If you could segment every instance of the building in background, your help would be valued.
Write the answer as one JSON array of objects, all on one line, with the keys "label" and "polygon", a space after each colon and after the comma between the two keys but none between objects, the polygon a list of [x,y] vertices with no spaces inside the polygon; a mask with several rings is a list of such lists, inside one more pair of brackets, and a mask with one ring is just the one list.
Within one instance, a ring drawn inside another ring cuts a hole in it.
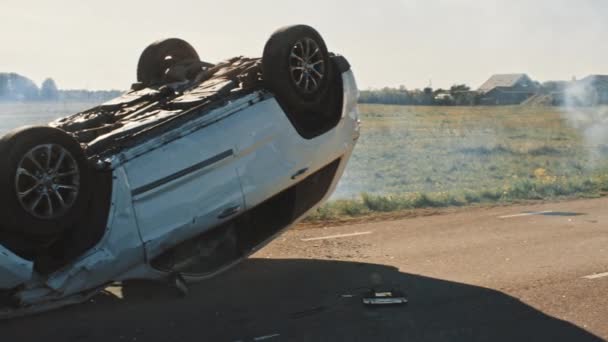
[{"label": "building in background", "polygon": [[497,74],[492,76],[482,85],[478,88],[479,104],[484,105],[513,105],[520,104],[532,97],[539,91],[539,84],[531,79],[527,74]]},{"label": "building in background", "polygon": [[586,97],[581,105],[604,105],[608,104],[608,75],[590,75],[578,81],[577,87],[580,87],[586,95]]}]

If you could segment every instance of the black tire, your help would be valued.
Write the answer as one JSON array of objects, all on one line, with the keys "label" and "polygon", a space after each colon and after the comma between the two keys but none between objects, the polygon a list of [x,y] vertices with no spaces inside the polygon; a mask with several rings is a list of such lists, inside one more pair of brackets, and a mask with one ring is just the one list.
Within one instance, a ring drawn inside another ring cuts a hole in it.
[{"label": "black tire", "polygon": [[91,192],[91,171],[81,147],[75,139],[62,130],[44,126],[39,127],[25,127],[9,133],[0,140],[0,190],[0,221],[5,230],[31,237],[44,237],[55,236],[73,227],[74,223],[85,216]]},{"label": "black tire", "polygon": [[320,104],[326,96],[334,75],[333,68],[327,48],[324,41],[318,32],[310,26],[302,25],[283,27],[273,33],[265,45],[262,62],[263,77],[266,87],[274,93],[281,104],[291,110],[296,110],[300,112],[318,112]]},{"label": "black tire", "polygon": [[[145,86],[150,86],[160,84],[163,82],[164,73],[170,65],[190,60],[195,61],[199,61],[200,59],[198,54],[192,46],[184,40],[176,38],[171,38],[160,40],[149,45],[142,53],[139,59],[137,70],[137,81],[141,83]],[[171,59],[167,60],[170,55]]]}]

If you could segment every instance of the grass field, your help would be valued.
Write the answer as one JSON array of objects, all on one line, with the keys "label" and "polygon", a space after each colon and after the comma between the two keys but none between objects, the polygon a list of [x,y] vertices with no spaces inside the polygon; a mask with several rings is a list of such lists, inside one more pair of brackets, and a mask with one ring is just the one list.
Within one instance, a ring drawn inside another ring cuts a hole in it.
[{"label": "grass field", "polygon": [[311,220],[351,216],[422,207],[458,206],[484,202],[510,202],[523,199],[546,199],[564,196],[597,196],[608,190],[608,146],[585,139],[583,132],[569,124],[560,108],[515,106],[503,107],[419,107],[372,105],[360,105],[363,124],[362,135],[352,159],[332,201],[312,216]]},{"label": "grass field", "polygon": [[[362,134],[353,156],[332,200],[309,219],[320,220],[423,207],[459,206],[487,202],[510,202],[525,199],[548,199],[564,196],[598,196],[608,191],[608,137],[601,138],[608,129],[594,131],[600,138],[600,143],[586,139],[580,127],[574,128],[564,117],[564,112],[557,108],[545,107],[419,107],[372,105],[360,105],[363,124]],[[42,124],[59,117],[77,112],[95,105],[94,103],[0,103],[0,136],[13,128],[23,125]],[[608,128],[608,114],[597,119]],[[608,110],[602,110],[601,115],[607,114]]]}]

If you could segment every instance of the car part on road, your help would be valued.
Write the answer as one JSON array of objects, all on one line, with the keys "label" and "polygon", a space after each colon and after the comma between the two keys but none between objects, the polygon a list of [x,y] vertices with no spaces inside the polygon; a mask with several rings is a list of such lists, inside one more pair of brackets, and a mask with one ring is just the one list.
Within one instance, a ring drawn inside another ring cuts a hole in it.
[{"label": "car part on road", "polygon": [[400,305],[407,304],[408,301],[404,293],[398,290],[391,289],[389,290],[373,290],[369,292],[364,296],[362,300],[364,305]]}]

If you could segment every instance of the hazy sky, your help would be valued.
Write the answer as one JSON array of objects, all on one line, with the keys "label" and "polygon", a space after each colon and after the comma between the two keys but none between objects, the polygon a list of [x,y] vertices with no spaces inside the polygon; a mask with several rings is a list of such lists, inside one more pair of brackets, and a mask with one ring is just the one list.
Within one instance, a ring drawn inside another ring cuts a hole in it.
[{"label": "hazy sky", "polygon": [[563,79],[595,73],[608,74],[608,0],[384,0],[369,1],[341,0],[272,1],[268,0],[190,1],[79,0],[29,1],[0,0],[0,71],[14,71],[30,77],[39,83],[46,77],[53,76],[60,88],[127,89],[134,80],[137,60],[142,49],[149,43],[163,37],[179,37],[187,40],[196,48],[203,59],[213,62],[237,55],[260,56],[267,37],[277,28],[284,25],[304,23],[314,26],[321,32],[331,50],[345,55],[354,67],[361,88],[404,85],[410,88],[426,86],[432,78],[434,87],[447,87],[456,82],[464,82],[476,88],[492,73],[526,72],[537,80]]}]

